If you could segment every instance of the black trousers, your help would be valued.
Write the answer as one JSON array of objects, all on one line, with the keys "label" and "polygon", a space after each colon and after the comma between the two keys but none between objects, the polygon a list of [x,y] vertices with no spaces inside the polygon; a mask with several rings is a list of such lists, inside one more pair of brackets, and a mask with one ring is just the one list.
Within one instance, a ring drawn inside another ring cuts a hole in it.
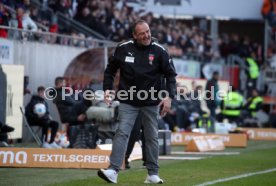
[{"label": "black trousers", "polygon": [[49,143],[50,143],[54,142],[58,129],[59,124],[57,124],[59,123],[53,120],[41,120],[41,121],[34,123],[30,123],[31,126],[38,126],[42,127],[42,134],[44,138],[44,141],[47,141],[48,137],[48,130],[50,127],[51,131],[51,135]]},{"label": "black trousers", "polygon": [[[142,140],[142,159],[145,163],[145,140],[143,131],[142,126],[142,119],[138,116],[135,122],[135,124],[132,130],[130,135],[126,152],[125,157],[125,161],[127,164],[127,161],[131,154],[134,147],[136,141]],[[141,131],[142,128],[142,133]]]}]

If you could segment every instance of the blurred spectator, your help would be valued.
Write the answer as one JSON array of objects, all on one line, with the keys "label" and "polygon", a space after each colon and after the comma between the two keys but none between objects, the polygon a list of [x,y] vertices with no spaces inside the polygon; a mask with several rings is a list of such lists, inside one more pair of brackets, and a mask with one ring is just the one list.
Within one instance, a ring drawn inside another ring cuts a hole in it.
[{"label": "blurred spectator", "polygon": [[117,33],[114,34],[111,39],[116,42],[124,41],[126,33],[125,35],[125,32],[124,28],[120,28],[117,32]]},{"label": "blurred spectator", "polygon": [[208,108],[210,112],[210,116],[215,119],[216,117],[216,108],[220,105],[220,101],[218,96],[219,86],[218,87],[219,74],[216,70],[213,74],[211,79],[207,81],[205,90],[206,92],[206,103]]},{"label": "blurred spectator", "polygon": [[269,120],[268,124],[269,123],[271,127],[276,128],[276,114],[275,109],[271,114],[270,112]]},{"label": "blurred spectator", "polygon": [[251,94],[252,96],[248,98],[243,108],[246,114],[245,115],[245,116],[254,117],[256,116],[257,111],[261,110],[263,105],[263,98],[260,96],[259,95],[258,91],[255,89],[253,89]]},{"label": "blurred spectator", "polygon": [[253,51],[251,44],[250,38],[247,36],[245,36],[242,40],[240,44],[239,45],[239,53],[237,53],[241,56],[251,56],[251,54]]},{"label": "blurred spectator", "polygon": [[70,126],[75,125],[84,125],[87,120],[86,114],[85,114],[87,109],[91,106],[91,101],[82,99],[83,100],[75,100],[75,95],[69,96],[71,95],[64,96],[68,87],[64,87],[66,86],[66,82],[64,78],[62,77],[57,77],[55,80],[55,85],[56,95],[54,100],[53,101],[56,105],[60,115],[61,121],[64,124],[69,124],[69,129],[67,131],[67,135],[69,138],[70,143],[70,147],[74,147],[72,145],[75,143],[76,139],[73,139],[74,135],[74,128],[70,127]]},{"label": "blurred spectator", "polygon": [[177,123],[177,118],[178,120],[177,115],[178,103],[176,99],[173,99],[171,104],[172,104],[171,108],[168,112],[162,119],[169,125],[169,129],[172,131],[177,132],[179,132],[180,128],[181,127],[179,123]]},{"label": "blurred spectator", "polygon": [[[135,7],[130,7],[126,1],[108,0],[40,0],[43,8],[39,11],[37,7],[30,6],[30,0],[1,0],[6,4],[12,7],[18,4],[22,7],[30,9],[30,15],[31,19],[47,27],[51,33],[58,33],[70,35],[72,30],[69,25],[58,25],[56,20],[51,20],[56,17],[45,10],[47,7],[52,8],[55,12],[59,12],[67,16],[73,17],[75,20],[97,32],[109,39],[113,41],[121,41],[127,39],[131,34],[129,25],[137,19],[143,19],[147,21],[152,29],[152,36],[157,38],[160,43],[170,45],[166,46],[173,56],[202,61],[211,62],[221,55],[224,59],[230,54],[240,55],[246,53],[255,58],[258,64],[263,64],[263,53],[261,45],[246,35],[242,41],[237,33],[232,33],[231,35],[225,34],[221,35],[218,41],[219,45],[219,53],[212,48],[212,40],[208,36],[209,34],[204,27],[194,26],[187,26],[185,20],[177,20],[161,17],[155,18],[152,12],[146,12],[141,6],[140,10]],[[38,37],[36,33],[35,40],[50,43],[57,43],[66,45],[81,46],[85,46],[81,41],[80,44],[74,44],[68,39],[61,39],[50,37]],[[10,25],[17,28],[23,28],[23,19],[18,16],[10,21]],[[74,33],[79,37],[84,38],[78,33]],[[34,28],[29,25],[28,28]],[[266,3],[267,6],[271,5]]]},{"label": "blurred spectator", "polygon": [[[4,4],[0,1],[0,26],[9,26],[9,18],[10,16],[8,11],[4,8]],[[0,37],[5,38],[9,37],[8,36],[8,33],[6,29],[4,29],[0,28]]]},{"label": "blurred spectator", "polygon": [[276,25],[276,0],[263,0],[263,4],[261,10],[261,12],[264,18],[268,20],[269,24],[273,27],[275,27]]},{"label": "blurred spectator", "polygon": [[28,10],[32,7],[31,6],[30,0],[23,0],[23,5],[26,10]]},{"label": "blurred spectator", "polygon": [[77,11],[78,1],[80,0],[72,0],[71,2],[71,6],[69,10],[70,16],[70,17],[74,17],[76,15]]},{"label": "blurred spectator", "polygon": [[247,67],[246,71],[247,75],[247,85],[246,90],[247,94],[247,98],[251,96],[252,90],[256,89],[257,84],[257,80],[259,76],[260,72],[259,67],[256,61],[251,57],[244,57],[244,59],[246,63]]},{"label": "blurred spectator", "polygon": [[212,42],[211,38],[207,38],[206,37],[205,42],[203,53],[204,62],[211,62],[213,58],[214,53],[212,47]]},{"label": "blurred spectator", "polygon": [[176,108],[175,112],[176,118],[176,122],[178,127],[183,130],[188,128],[190,124],[189,120],[189,116],[190,114],[188,109],[189,103],[189,99],[188,101],[187,96],[188,90],[186,86],[182,86],[178,85],[177,88],[177,92],[179,96],[179,99],[177,99],[176,104]]},{"label": "blurred spectator", "polygon": [[53,8],[55,12],[59,12],[63,14],[68,17],[70,16],[69,9],[69,8],[71,5],[71,1],[67,0],[58,0],[53,7]]},{"label": "blurred spectator", "polygon": [[234,54],[238,55],[239,53],[239,49],[240,39],[238,35],[236,34],[231,34],[230,39],[229,45],[230,49],[230,54]]},{"label": "blurred spectator", "polygon": [[21,6],[16,9],[16,20],[14,20],[11,22],[11,26],[19,29],[29,30],[33,31],[37,31],[37,26],[34,21],[30,18],[29,14],[30,14],[29,10],[25,11],[23,7],[22,8]]},{"label": "blurred spectator", "polygon": [[276,69],[276,51],[274,48],[272,51],[272,54],[269,60],[269,66],[274,69]]},{"label": "blurred spectator", "polygon": [[199,85],[196,85],[195,81],[193,81],[192,84],[192,88],[191,92],[187,93],[187,98],[189,98],[189,104],[187,105],[188,107],[189,112],[192,114],[192,113],[196,113],[198,115],[202,115],[204,113],[202,109],[201,108],[201,98],[203,90],[203,86]]},{"label": "blurred spectator", "polygon": [[89,9],[88,7],[84,7],[82,10],[81,14],[77,14],[75,18],[74,19],[79,22],[88,27],[94,30],[95,30],[97,24],[96,20],[92,14],[91,14]]},{"label": "blurred spectator", "polygon": [[229,90],[227,94],[221,102],[221,106],[220,104],[221,109],[221,113],[217,116],[219,122],[222,122],[224,118],[225,119],[228,119],[230,123],[235,122],[238,124],[240,122],[241,110],[243,106],[244,99],[242,95],[232,86],[231,85],[232,89],[230,90]]},{"label": "blurred spectator", "polygon": [[[31,127],[32,126],[38,126],[42,127],[43,142],[42,147],[47,148],[62,148],[54,142],[59,125],[57,121],[52,120],[51,116],[49,114],[48,105],[46,101],[45,100],[45,87],[40,86],[37,90],[37,95],[33,95],[30,101],[27,105],[26,108],[26,116],[27,120]],[[51,130],[51,135],[49,143],[48,141],[48,131],[49,127]],[[36,108],[39,104],[45,106],[41,108]],[[41,109],[45,107],[45,110]]]},{"label": "blurred spectator", "polygon": [[63,96],[65,93],[66,88],[62,88],[66,86],[66,80],[62,77],[58,77],[55,79],[56,93],[57,95],[53,101],[57,106],[58,110],[60,114],[62,123],[69,123],[69,125],[77,125],[82,124],[86,121],[86,117],[85,113],[88,107],[83,101],[78,101],[73,98],[74,97],[68,96]]},{"label": "blurred spectator", "polygon": [[28,88],[29,80],[29,76],[24,76],[24,88],[23,92],[24,90],[24,95],[27,94],[31,94],[31,92]]},{"label": "blurred spectator", "polygon": [[43,20],[41,20],[38,7],[32,6],[31,6],[29,10],[30,10],[30,15],[29,15],[32,20],[36,22],[40,22]]},{"label": "blurred spectator", "polygon": [[228,35],[224,33],[224,35],[223,33],[219,39],[218,44],[219,42],[219,49],[221,57],[225,58],[230,54],[231,50],[229,43],[229,37]]},{"label": "blurred spectator", "polygon": [[[35,22],[30,18],[30,10],[26,10],[24,13],[22,18],[21,19],[18,15],[18,21],[22,21],[22,25],[24,30],[37,31],[37,26]],[[24,11],[23,8],[22,10]],[[21,24],[20,22],[19,24]]]},{"label": "blurred spectator", "polygon": [[14,9],[15,9],[16,5],[22,2],[19,0],[1,0],[2,3],[9,6],[10,7]]}]

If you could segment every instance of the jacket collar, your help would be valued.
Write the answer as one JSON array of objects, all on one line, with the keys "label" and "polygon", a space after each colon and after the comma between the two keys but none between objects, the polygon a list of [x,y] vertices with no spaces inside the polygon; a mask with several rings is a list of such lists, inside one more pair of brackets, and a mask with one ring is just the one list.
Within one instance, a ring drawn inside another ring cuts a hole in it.
[{"label": "jacket collar", "polygon": [[133,39],[134,43],[135,46],[141,49],[145,49],[150,47],[152,45],[153,41],[152,37],[151,39],[151,41],[150,45],[147,46],[138,44],[137,41],[138,40]]}]

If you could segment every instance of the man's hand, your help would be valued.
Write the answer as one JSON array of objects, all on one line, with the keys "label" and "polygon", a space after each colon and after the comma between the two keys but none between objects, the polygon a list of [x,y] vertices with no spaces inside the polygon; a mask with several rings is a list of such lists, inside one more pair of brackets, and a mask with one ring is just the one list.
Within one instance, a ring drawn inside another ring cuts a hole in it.
[{"label": "man's hand", "polygon": [[111,105],[112,102],[115,98],[115,91],[113,90],[106,90],[104,96],[104,101],[107,105]]},{"label": "man's hand", "polygon": [[160,113],[161,117],[163,117],[170,111],[171,107],[171,103],[172,99],[170,97],[166,97],[159,103],[158,107],[159,106],[161,110]]},{"label": "man's hand", "polygon": [[78,114],[77,121],[83,122],[84,120],[85,122],[86,116],[85,114],[80,114],[79,116]]}]

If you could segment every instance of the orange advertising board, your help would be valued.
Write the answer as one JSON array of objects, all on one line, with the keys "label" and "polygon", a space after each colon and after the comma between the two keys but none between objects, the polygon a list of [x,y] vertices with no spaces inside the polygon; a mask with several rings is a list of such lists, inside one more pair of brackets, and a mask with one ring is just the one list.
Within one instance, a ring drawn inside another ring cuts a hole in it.
[{"label": "orange advertising board", "polygon": [[107,168],[109,164],[109,157],[111,153],[111,150],[88,149],[57,149],[35,148],[0,148],[0,167],[30,167],[65,168],[90,168],[92,169]]},{"label": "orange advertising board", "polygon": [[222,139],[223,143],[224,143],[225,147],[246,147],[247,145],[247,138],[246,134],[211,134],[193,133],[188,133],[174,132],[173,134],[172,132],[171,139],[172,145],[187,145],[189,141],[193,139],[194,136],[216,136]]},{"label": "orange advertising board", "polygon": [[221,137],[216,136],[194,136],[192,140],[189,141],[185,150],[185,151],[190,152],[199,152],[216,151],[223,151],[225,148],[224,144]]},{"label": "orange advertising board", "polygon": [[247,134],[249,139],[252,140],[261,140],[276,141],[276,129],[266,128],[242,128],[243,131],[246,131]]}]

